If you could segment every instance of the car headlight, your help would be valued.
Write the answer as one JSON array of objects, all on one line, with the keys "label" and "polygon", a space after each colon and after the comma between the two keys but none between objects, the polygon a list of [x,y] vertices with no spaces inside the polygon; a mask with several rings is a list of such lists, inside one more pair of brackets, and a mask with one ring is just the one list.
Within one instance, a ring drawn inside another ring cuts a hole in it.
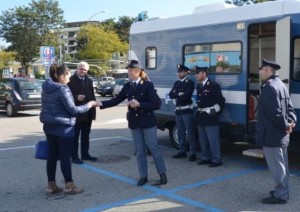
[{"label": "car headlight", "polygon": [[112,88],[111,87],[108,87],[104,88],[104,90],[108,90]]}]

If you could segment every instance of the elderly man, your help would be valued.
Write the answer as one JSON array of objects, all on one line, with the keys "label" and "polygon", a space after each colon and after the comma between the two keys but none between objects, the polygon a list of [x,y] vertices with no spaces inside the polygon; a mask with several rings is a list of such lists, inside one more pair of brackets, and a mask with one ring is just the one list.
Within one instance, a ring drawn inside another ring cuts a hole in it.
[{"label": "elderly man", "polygon": [[[76,164],[82,164],[84,160],[96,161],[97,159],[96,157],[92,157],[89,153],[89,135],[91,130],[92,120],[95,120],[96,112],[95,108],[92,109],[85,113],[77,116],[76,121],[75,127],[74,146],[72,153],[72,162]],[[96,100],[94,93],[93,83],[91,79],[87,77],[87,72],[88,74],[89,66],[87,62],[81,62],[77,65],[77,69],[74,75],[70,78],[70,82],[67,84],[72,92],[75,101],[75,105],[83,105],[92,100]],[[80,161],[78,153],[79,143],[79,139],[81,133],[81,159]]]},{"label": "elderly man", "polygon": [[261,87],[261,93],[258,104],[256,142],[263,146],[263,151],[269,168],[273,176],[275,183],[275,189],[269,192],[271,196],[263,199],[261,203],[268,204],[286,204],[289,197],[288,178],[289,173],[288,162],[288,156],[287,151],[289,143],[289,137],[297,121],[296,116],[289,94],[288,89],[275,72],[281,68],[277,63],[263,59],[262,62],[259,73],[263,83]]}]

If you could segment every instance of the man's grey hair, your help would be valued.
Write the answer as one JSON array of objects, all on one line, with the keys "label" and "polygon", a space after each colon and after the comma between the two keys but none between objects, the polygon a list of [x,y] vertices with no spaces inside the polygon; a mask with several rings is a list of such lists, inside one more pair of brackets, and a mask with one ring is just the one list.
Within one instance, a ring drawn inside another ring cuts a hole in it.
[{"label": "man's grey hair", "polygon": [[86,69],[88,72],[89,68],[89,64],[87,62],[81,61],[79,64],[78,62],[77,69],[82,68]]}]

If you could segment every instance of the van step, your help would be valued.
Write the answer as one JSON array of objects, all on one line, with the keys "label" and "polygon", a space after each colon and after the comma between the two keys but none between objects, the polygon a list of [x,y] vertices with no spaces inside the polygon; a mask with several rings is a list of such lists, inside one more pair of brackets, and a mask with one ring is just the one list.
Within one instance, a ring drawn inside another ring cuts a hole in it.
[{"label": "van step", "polygon": [[261,149],[251,149],[243,151],[243,155],[248,156],[259,158],[264,158],[263,150]]}]

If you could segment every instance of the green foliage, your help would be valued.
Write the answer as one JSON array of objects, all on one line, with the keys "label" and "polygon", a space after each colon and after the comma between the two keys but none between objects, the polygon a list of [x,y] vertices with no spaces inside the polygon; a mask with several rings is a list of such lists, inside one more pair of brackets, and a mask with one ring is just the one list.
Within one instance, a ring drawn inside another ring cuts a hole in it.
[{"label": "green foliage", "polygon": [[21,62],[22,66],[26,68],[26,75],[28,70],[29,64],[35,60],[35,58],[39,56],[39,50],[40,46],[57,46],[57,43],[55,35],[52,31],[62,26],[64,22],[63,17],[63,10],[59,8],[58,1],[52,0],[37,0],[39,1],[32,0],[29,6],[17,7],[2,12],[0,19],[0,37],[4,38],[8,42],[12,44],[7,48],[16,52],[17,53],[16,57],[17,61]]},{"label": "green foliage", "polygon": [[89,24],[82,27],[78,33],[77,38],[77,42],[80,44],[78,48],[78,54],[76,55],[77,59],[111,59],[113,52],[126,52],[128,49],[128,44],[121,42],[117,34],[113,31],[105,30],[103,26],[97,26]]},{"label": "green foliage", "polygon": [[14,61],[16,54],[15,52],[8,52],[0,50],[0,69],[1,71],[4,67],[9,66],[9,63],[13,61]]}]

